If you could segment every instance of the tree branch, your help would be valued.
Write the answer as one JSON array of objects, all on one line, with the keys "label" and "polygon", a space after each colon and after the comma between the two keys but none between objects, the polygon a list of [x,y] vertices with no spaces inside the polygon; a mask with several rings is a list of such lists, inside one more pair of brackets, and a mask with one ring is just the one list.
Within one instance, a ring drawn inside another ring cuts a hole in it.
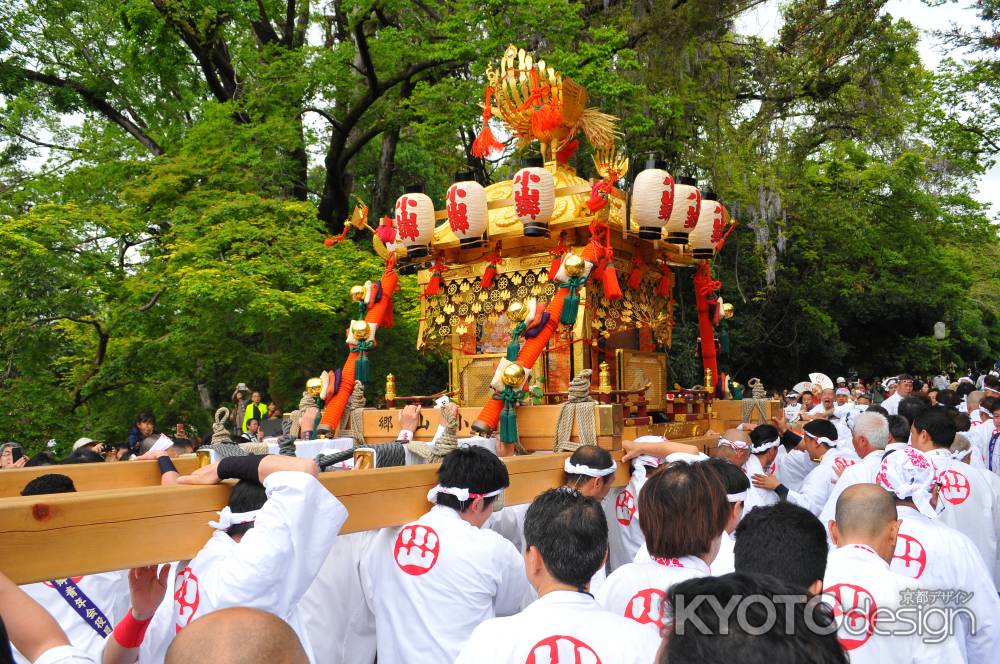
[{"label": "tree branch", "polygon": [[140,306],[138,309],[139,312],[143,312],[147,311],[153,307],[157,302],[160,297],[166,289],[162,288],[158,290],[146,304]]},{"label": "tree branch", "polygon": [[122,128],[137,140],[153,154],[158,156],[164,153],[163,148],[143,131],[140,127],[115,108],[96,92],[75,81],[31,70],[22,67],[21,72],[27,79],[54,87],[72,90],[91,105],[94,110]]},{"label": "tree branch", "polygon": [[59,145],[45,142],[31,137],[15,130],[11,127],[0,122],[0,127],[11,134],[38,146],[47,148],[73,152],[77,153],[81,153],[84,151],[75,147]]},{"label": "tree branch", "polygon": [[345,168],[361,149],[377,136],[388,129],[387,125],[377,124],[359,136],[347,146],[340,154],[339,164],[341,168]]},{"label": "tree branch", "polygon": [[355,40],[358,49],[358,53],[364,68],[364,74],[368,81],[370,88],[377,91],[379,88],[379,82],[375,70],[366,36],[364,30],[364,21],[358,21],[353,28]]},{"label": "tree branch", "polygon": [[300,116],[307,112],[312,112],[322,116],[331,124],[336,131],[341,132],[343,131],[341,123],[327,111],[314,107],[305,107],[299,113]]},{"label": "tree branch", "polygon": [[269,44],[279,42],[279,38],[272,25],[263,2],[263,0],[257,0],[258,14],[258,19],[255,21],[250,21],[256,35],[262,44]]}]

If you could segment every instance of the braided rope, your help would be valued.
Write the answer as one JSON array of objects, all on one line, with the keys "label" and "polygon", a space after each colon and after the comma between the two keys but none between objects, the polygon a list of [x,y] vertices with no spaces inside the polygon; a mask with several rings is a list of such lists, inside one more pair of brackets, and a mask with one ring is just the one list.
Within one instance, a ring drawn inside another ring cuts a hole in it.
[{"label": "braided rope", "polygon": [[366,443],[363,433],[363,413],[366,403],[364,392],[364,383],[356,380],[349,400],[336,433],[334,437],[347,437],[351,438],[355,446],[362,446]]},{"label": "braided rope", "polygon": [[233,443],[230,432],[226,428],[225,423],[228,419],[230,414],[229,408],[221,407],[215,413],[213,428],[213,433],[210,444],[213,445],[229,443]]},{"label": "braided rope", "polygon": [[405,448],[412,453],[430,463],[437,463],[443,460],[445,456],[456,449],[458,445],[457,438],[457,422],[458,408],[457,404],[449,403],[440,409],[444,431],[433,446],[422,442],[412,441],[405,444]]},{"label": "braided rope", "polygon": [[[364,446],[362,447],[375,450],[375,456],[376,468],[401,466],[405,465],[405,448],[403,444],[395,441],[391,442]],[[315,459],[322,472],[336,464],[351,459],[358,447],[326,455],[318,455]]]},{"label": "braided rope", "polygon": [[[568,400],[561,405],[556,424],[554,451],[559,452],[573,452],[582,445],[593,445],[597,444],[597,438],[594,415],[597,404],[590,396],[590,379],[593,372],[589,369],[584,369],[568,385]],[[574,422],[576,422],[579,434],[579,441],[575,443],[571,440]]]}]

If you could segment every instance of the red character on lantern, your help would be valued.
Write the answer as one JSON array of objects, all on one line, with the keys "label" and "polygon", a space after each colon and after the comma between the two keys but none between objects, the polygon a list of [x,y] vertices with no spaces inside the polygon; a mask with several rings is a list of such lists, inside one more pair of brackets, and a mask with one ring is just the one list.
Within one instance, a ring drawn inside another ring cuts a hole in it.
[{"label": "red character on lantern", "polygon": [[403,196],[398,200],[396,208],[396,220],[400,237],[410,239],[417,239],[419,232],[417,225],[417,216],[415,211],[408,212],[406,208],[413,207],[417,207],[417,202],[407,196]]},{"label": "red character on lantern", "polygon": [[463,189],[456,187],[452,187],[448,192],[446,205],[450,227],[455,233],[463,233],[469,230],[468,212],[467,205],[457,200],[459,198],[466,198],[466,193]]},{"label": "red character on lantern", "polygon": [[536,183],[540,181],[540,176],[523,171],[515,176],[514,185],[520,185],[520,189],[514,189],[514,196],[516,212],[519,216],[530,216],[534,221],[541,212],[540,203],[540,193],[538,189],[530,187],[530,183]]},{"label": "red character on lantern", "polygon": [[672,211],[674,196],[674,183],[673,178],[669,173],[662,183],[669,188],[662,191],[658,217],[662,220],[668,220]]}]

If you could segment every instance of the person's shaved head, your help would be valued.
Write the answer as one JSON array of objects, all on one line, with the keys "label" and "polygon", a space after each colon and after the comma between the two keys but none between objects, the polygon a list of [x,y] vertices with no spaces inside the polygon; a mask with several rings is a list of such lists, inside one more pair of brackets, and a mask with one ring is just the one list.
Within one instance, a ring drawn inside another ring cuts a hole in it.
[{"label": "person's shaved head", "polygon": [[[747,432],[734,428],[725,431],[722,435],[718,446],[709,452],[711,456],[723,458],[733,463],[738,466],[742,466],[746,461],[749,455],[750,438]],[[737,449],[727,444],[723,443],[723,439],[729,441],[746,443],[747,447],[743,449]]]},{"label": "person's shaved head", "polygon": [[173,641],[166,655],[165,664],[244,664],[252,662],[266,662],[270,664],[308,664],[309,660],[298,637],[289,625],[273,614],[256,609],[244,608],[229,608],[210,613],[196,620],[181,631]]},{"label": "person's shaved head", "polygon": [[848,487],[838,499],[836,504],[835,521],[831,526],[831,531],[838,546],[850,544],[865,544],[871,546],[887,561],[892,559],[899,523],[894,496],[878,485],[863,483]]}]

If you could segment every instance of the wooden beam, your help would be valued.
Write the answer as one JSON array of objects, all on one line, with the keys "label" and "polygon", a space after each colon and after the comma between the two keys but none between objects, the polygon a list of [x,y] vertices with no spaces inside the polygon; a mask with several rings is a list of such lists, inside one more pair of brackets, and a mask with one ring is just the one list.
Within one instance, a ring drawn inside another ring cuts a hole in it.
[{"label": "wooden beam", "polygon": [[[91,491],[74,494],[8,498],[0,502],[0,569],[19,584],[192,558],[213,533],[207,524],[225,504],[231,487],[225,484],[213,486],[157,486]],[[435,484],[438,465],[421,465],[396,468],[322,473],[321,482],[344,503],[350,514],[342,532],[346,533],[400,525],[418,517],[429,508],[425,495]],[[505,505],[530,502],[539,492],[562,483],[565,454],[542,454],[504,459],[511,476],[511,485],[505,493]],[[627,466],[620,464],[614,483],[624,485],[630,477]]]},{"label": "wooden beam", "polygon": [[[97,463],[45,466],[0,471],[0,498],[19,496],[26,484],[41,475],[57,473],[71,477],[78,492],[115,488],[122,489],[127,488],[160,485],[160,473],[156,461],[135,461],[131,462]],[[173,460],[180,474],[189,474],[199,465],[195,455],[186,455]]]}]

